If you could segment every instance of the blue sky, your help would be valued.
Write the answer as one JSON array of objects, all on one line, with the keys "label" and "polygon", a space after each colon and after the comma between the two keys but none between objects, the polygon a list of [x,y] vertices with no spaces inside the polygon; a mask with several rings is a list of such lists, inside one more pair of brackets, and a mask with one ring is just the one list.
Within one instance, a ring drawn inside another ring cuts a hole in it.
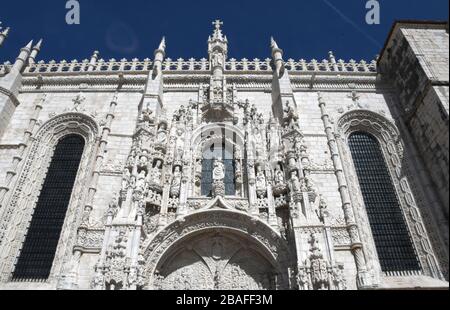
[{"label": "blue sky", "polygon": [[2,0],[0,19],[4,26],[10,26],[13,32],[0,50],[0,61],[14,60],[20,48],[30,40],[44,38],[44,46],[39,58],[44,60],[81,59],[88,58],[94,50],[99,50],[102,58],[151,58],[163,34],[167,37],[167,56],[174,59],[194,57],[198,59],[207,56],[207,37],[212,31],[211,21],[218,18],[224,21],[224,33],[229,37],[229,58],[270,58],[269,39],[272,34],[285,52],[285,58],[325,59],[329,50],[333,50],[338,59],[371,59],[380,52],[394,20],[403,19],[448,20],[449,0],[381,0],[381,25],[369,25],[365,24],[366,0],[228,0],[217,1],[209,0],[125,0],[79,0],[81,7],[81,25],[69,25],[65,24],[65,0],[18,1]]}]

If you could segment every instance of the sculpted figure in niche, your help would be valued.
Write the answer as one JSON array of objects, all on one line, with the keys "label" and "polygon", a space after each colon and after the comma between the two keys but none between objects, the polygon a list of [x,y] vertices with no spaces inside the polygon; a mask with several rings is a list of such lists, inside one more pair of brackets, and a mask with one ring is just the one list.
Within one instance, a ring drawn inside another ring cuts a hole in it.
[{"label": "sculpted figure in niche", "polygon": [[144,154],[142,157],[141,155],[139,162],[140,166],[146,166],[147,164],[148,159],[147,158]]},{"label": "sculpted figure in niche", "polygon": [[122,181],[122,189],[124,190],[128,189],[129,186],[131,181],[131,173],[129,169],[127,167],[124,171]]},{"label": "sculpted figure in niche", "polygon": [[285,114],[284,117],[286,119],[293,117],[295,114],[295,110],[292,106],[291,102],[290,101],[286,101],[284,111]]},{"label": "sculpted figure in niche", "polygon": [[317,211],[318,216],[321,221],[324,223],[329,216],[329,213],[327,204],[323,196],[321,194],[320,197],[319,207]]},{"label": "sculpted figure in niche", "polygon": [[267,182],[266,177],[261,165],[258,165],[256,168],[256,185],[257,193],[259,198],[263,198],[266,196]]},{"label": "sculpted figure in niche", "polygon": [[133,189],[136,187],[136,183],[137,179],[135,175],[131,175],[129,186]]},{"label": "sculpted figure in niche", "polygon": [[160,184],[161,180],[162,172],[162,161],[160,160],[158,160],[156,161],[151,173],[151,182],[155,184]]},{"label": "sculpted figure in niche", "polygon": [[301,190],[301,184],[298,176],[298,172],[297,171],[293,171],[291,174],[292,190],[295,192],[300,192]]},{"label": "sculpted figure in niche", "polygon": [[140,191],[144,191],[145,190],[146,178],[146,174],[145,170],[143,170],[139,173],[138,178],[136,185],[136,190]]},{"label": "sculpted figure in niche", "polygon": [[152,117],[153,111],[152,111],[148,108],[142,111],[142,121],[146,122],[144,123],[149,123],[152,119]]},{"label": "sculpted figure in niche", "polygon": [[157,137],[157,143],[160,144],[166,144],[167,142],[167,125],[164,123],[162,123],[159,128],[158,130]]},{"label": "sculpted figure in niche", "polygon": [[219,158],[214,161],[213,178],[213,195],[214,197],[221,196],[225,196],[225,186],[224,182],[225,176],[225,167],[223,162],[221,158]]},{"label": "sculpted figure in niche", "polygon": [[214,161],[213,180],[216,181],[223,181],[225,178],[225,168],[223,162],[221,158],[219,158]]},{"label": "sculpted figure in niche", "polygon": [[236,160],[235,163],[235,167],[236,183],[238,184],[242,184],[243,182],[242,166],[240,160]]},{"label": "sculpted figure in niche", "polygon": [[281,166],[282,165],[278,164],[275,169],[275,183],[276,185],[280,185],[284,184],[284,173],[281,168]]},{"label": "sculpted figure in niche", "polygon": [[325,290],[329,289],[329,280],[328,269],[329,265],[326,259],[325,260],[320,248],[318,240],[316,235],[312,232],[310,240],[311,247],[310,252],[312,253],[310,257],[310,263],[312,283],[315,290]]},{"label": "sculpted figure in niche", "polygon": [[171,185],[170,193],[173,198],[175,198],[179,197],[180,193],[181,180],[182,176],[181,169],[179,166],[176,166],[174,171],[173,173],[173,177]]},{"label": "sculpted figure in niche", "polygon": [[224,55],[218,51],[215,51],[212,55],[212,66],[215,67],[223,67],[224,65]]},{"label": "sculpted figure in niche", "polygon": [[312,176],[306,176],[305,181],[306,187],[308,191],[315,192],[316,190],[316,186],[314,182],[311,177]]},{"label": "sculpted figure in niche", "polygon": [[127,161],[127,165],[130,167],[134,166],[135,162],[135,151],[132,151],[130,156],[128,157]]},{"label": "sculpted figure in niche", "polygon": [[112,199],[111,203],[109,205],[108,212],[107,210],[107,215],[114,217],[116,216],[119,210],[119,198],[117,194],[115,194]]},{"label": "sculpted figure in niche", "polygon": [[183,156],[184,150],[184,143],[183,131],[182,129],[178,129],[177,132],[177,137],[175,149],[176,149],[176,160],[181,160]]},{"label": "sculpted figure in niche", "polygon": [[297,166],[297,162],[295,157],[293,156],[289,158],[289,167],[291,168],[295,168]]}]

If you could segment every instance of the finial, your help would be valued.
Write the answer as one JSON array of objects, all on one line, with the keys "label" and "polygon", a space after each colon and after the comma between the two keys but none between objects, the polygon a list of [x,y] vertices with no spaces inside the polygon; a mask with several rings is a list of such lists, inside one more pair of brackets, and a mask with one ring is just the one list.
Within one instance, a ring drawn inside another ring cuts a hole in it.
[{"label": "finial", "polygon": [[0,45],[1,47],[3,43],[8,36],[10,28],[9,27],[3,30],[2,30],[3,28],[1,26],[1,21],[0,23]]},{"label": "finial", "polygon": [[218,19],[212,23],[215,27],[215,29],[212,38],[211,37],[207,40],[210,41],[223,41],[227,42],[227,38],[223,36],[221,27],[224,23]]},{"label": "finial", "polygon": [[33,47],[28,60],[30,64],[34,64],[37,56],[41,49],[41,48],[43,41],[41,38],[38,43]]},{"label": "finial", "polygon": [[10,27],[5,28],[2,32],[2,35],[6,37],[8,36],[10,31]]},{"label": "finial", "polygon": [[24,48],[31,50],[33,45],[33,40],[31,40]]},{"label": "finial", "polygon": [[166,41],[165,36],[163,36],[158,49],[164,51],[165,51],[166,47]]},{"label": "finial", "polygon": [[38,50],[40,50],[42,46],[43,40],[44,39],[40,39],[37,44],[33,47],[33,49]]},{"label": "finial", "polygon": [[271,38],[271,48],[274,49],[279,49],[278,45],[273,36]]}]

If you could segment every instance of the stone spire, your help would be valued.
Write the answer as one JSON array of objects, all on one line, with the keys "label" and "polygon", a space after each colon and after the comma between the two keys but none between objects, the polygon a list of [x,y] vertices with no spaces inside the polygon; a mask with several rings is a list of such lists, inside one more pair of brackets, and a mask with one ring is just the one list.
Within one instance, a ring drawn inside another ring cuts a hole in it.
[{"label": "stone spire", "polygon": [[8,26],[7,28],[3,30],[3,28],[1,26],[1,21],[0,24],[0,47],[1,47],[3,43],[8,36],[9,34],[10,29]]},{"label": "stone spire", "polygon": [[4,76],[0,77],[0,88],[7,91],[3,93],[0,92],[0,119],[2,120],[0,123],[0,139],[1,139],[8,124],[17,106],[17,97],[19,93],[19,90],[22,84],[22,73],[27,65],[33,44],[33,41],[30,41],[26,46],[21,49],[20,53],[15,62],[9,73]]},{"label": "stone spire", "polygon": [[274,50],[279,49],[278,45],[273,36],[271,38],[271,46],[272,50]]},{"label": "stone spire", "polygon": [[291,83],[289,76],[289,72],[285,68],[285,63],[283,59],[283,50],[279,46],[273,37],[271,37],[270,44],[272,57],[273,69],[272,96],[273,103],[272,110],[275,117],[281,122],[285,122],[285,111],[289,106],[293,107],[297,107],[295,100]]},{"label": "stone spire", "polygon": [[33,44],[33,41],[30,41],[26,46],[22,48],[18,57],[15,62],[11,71],[16,71],[21,73],[25,68],[31,52]]},{"label": "stone spire", "polygon": [[166,54],[166,42],[165,37],[163,37],[157,49],[155,50],[154,55],[153,70],[148,74],[147,81],[145,91],[139,109],[141,113],[151,113],[153,118],[159,117],[163,107],[163,64]]},{"label": "stone spire", "polygon": [[165,54],[166,44],[166,42],[165,37],[163,37],[157,50],[155,51],[160,51]]},{"label": "stone spire", "polygon": [[162,70],[162,66],[166,53],[166,41],[165,37],[163,37],[160,43],[158,48],[155,50],[154,55],[154,67],[158,72],[157,71],[158,75]]},{"label": "stone spire", "polygon": [[38,55],[41,50],[42,45],[43,41],[43,39],[40,39],[38,43],[34,46],[29,57],[29,64],[34,64],[36,60],[37,55]]},{"label": "stone spire", "polygon": [[280,79],[283,76],[284,72],[284,68],[283,51],[284,50],[280,49],[277,43],[273,37],[271,37],[271,46],[273,62],[275,66],[277,75]]}]

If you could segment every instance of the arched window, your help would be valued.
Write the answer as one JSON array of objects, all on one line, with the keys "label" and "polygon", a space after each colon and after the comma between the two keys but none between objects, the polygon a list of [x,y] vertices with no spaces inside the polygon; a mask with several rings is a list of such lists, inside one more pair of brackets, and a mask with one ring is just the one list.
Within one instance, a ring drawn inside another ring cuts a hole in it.
[{"label": "arched window", "polygon": [[57,145],[45,180],[26,236],[25,241],[13,274],[13,280],[45,280],[49,277],[66,214],[83,152],[85,144],[84,139],[78,135],[69,135],[60,140]]},{"label": "arched window", "polygon": [[201,192],[202,196],[212,197],[212,185],[213,181],[212,177],[214,166],[214,160],[219,159],[223,161],[225,168],[225,194],[228,196],[234,196],[236,193],[235,166],[233,152],[226,148],[225,143],[219,144],[215,143],[208,149],[203,152],[202,167]]},{"label": "arched window", "polygon": [[358,177],[369,220],[378,254],[382,270],[387,273],[404,272],[416,272],[421,270],[406,223],[395,188],[393,183],[379,143],[374,137],[369,134],[361,132],[358,132],[351,135],[349,139],[349,145]]}]

